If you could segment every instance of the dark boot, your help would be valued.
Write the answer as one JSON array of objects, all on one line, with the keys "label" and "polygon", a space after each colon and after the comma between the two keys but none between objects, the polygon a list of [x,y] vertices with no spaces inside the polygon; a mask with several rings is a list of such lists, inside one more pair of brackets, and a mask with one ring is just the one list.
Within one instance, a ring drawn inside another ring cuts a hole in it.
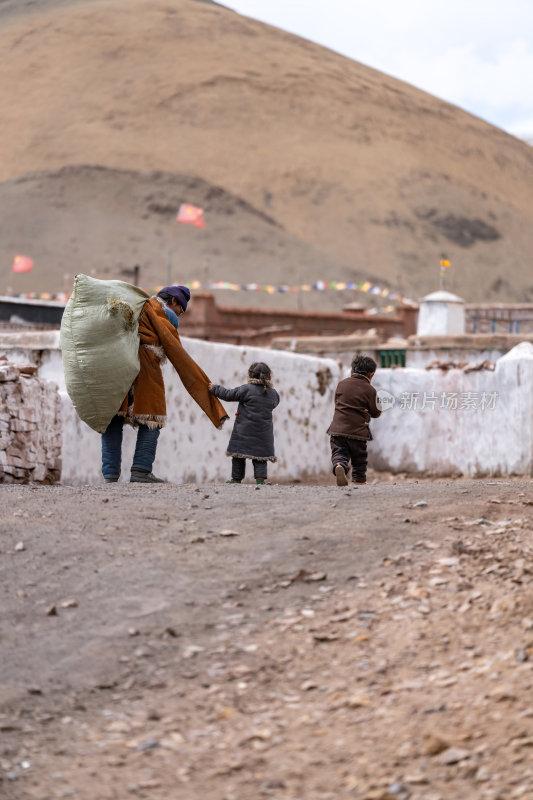
[{"label": "dark boot", "polygon": [[166,483],[167,481],[163,479],[158,478],[150,472],[136,468],[132,468],[131,473],[130,482],[151,483]]}]

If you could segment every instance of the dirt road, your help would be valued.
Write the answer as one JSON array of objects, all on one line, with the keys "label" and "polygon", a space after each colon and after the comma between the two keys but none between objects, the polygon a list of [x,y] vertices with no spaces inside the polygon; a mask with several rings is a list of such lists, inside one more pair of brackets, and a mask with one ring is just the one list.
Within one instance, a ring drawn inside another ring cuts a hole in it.
[{"label": "dirt road", "polygon": [[338,798],[419,800],[533,797],[533,599],[531,595],[533,506],[529,481],[389,483],[342,489],[331,486],[203,486],[1,487],[0,797],[21,800],[70,797],[95,800],[128,798],[234,800],[268,797],[284,800],[331,800]]}]

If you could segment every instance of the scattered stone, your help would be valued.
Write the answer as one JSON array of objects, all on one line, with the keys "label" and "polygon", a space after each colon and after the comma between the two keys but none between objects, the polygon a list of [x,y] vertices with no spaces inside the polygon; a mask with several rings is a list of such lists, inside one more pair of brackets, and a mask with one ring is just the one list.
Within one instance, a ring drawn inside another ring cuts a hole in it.
[{"label": "scattered stone", "polygon": [[183,654],[183,659],[190,659],[202,652],[203,652],[204,648],[200,646],[196,645],[189,645],[184,649]]},{"label": "scattered stone", "polygon": [[16,544],[14,549],[18,552],[23,551],[25,550],[25,546],[23,542],[21,541]]},{"label": "scattered stone", "polygon": [[491,776],[488,770],[485,766],[480,766],[476,772],[474,777],[475,781],[480,783],[490,781]]},{"label": "scattered stone", "polygon": [[317,572],[311,573],[304,569],[301,569],[293,576],[289,579],[291,583],[299,581],[308,582],[316,582],[323,581],[327,579],[327,574],[323,572]]},{"label": "scattered stone", "polygon": [[452,765],[460,762],[471,757],[471,753],[464,749],[453,747],[451,747],[441,753],[439,760],[443,765]]},{"label": "scattered stone", "polygon": [[405,784],[420,785],[428,784],[429,780],[427,776],[421,773],[414,773],[410,774],[406,774],[404,777]]},{"label": "scattered stone", "polygon": [[313,640],[318,643],[331,642],[336,641],[340,638],[336,635],[324,632],[325,633],[313,633]]},{"label": "scattered stone", "polygon": [[405,784],[401,781],[396,781],[388,787],[388,792],[395,796],[402,796],[402,800],[406,800],[410,797],[410,793],[408,789]]},{"label": "scattered stone", "polygon": [[489,611],[490,615],[498,615],[504,613],[513,611],[515,609],[516,603],[515,599],[511,596],[507,595],[503,595],[495,600],[491,606]]},{"label": "scattered stone", "polygon": [[260,785],[260,790],[265,792],[269,792],[280,789],[285,789],[286,785],[284,781],[280,780],[269,780],[263,781]]},{"label": "scattered stone", "polygon": [[428,755],[437,755],[449,749],[450,749],[450,742],[440,736],[431,733],[427,735],[424,746],[424,753]]},{"label": "scattered stone", "polygon": [[57,609],[55,604],[53,604],[47,608],[46,613],[47,616],[57,616]]},{"label": "scattered stone", "polygon": [[[132,749],[137,752],[140,752],[152,749],[159,746],[159,742],[156,740],[148,740],[135,745]],[[155,788],[153,781],[151,781],[149,787],[143,787],[146,788]]]},{"label": "scattered stone", "polygon": [[74,608],[78,607],[78,601],[73,598],[69,598],[64,600],[60,603],[60,607],[63,608]]},{"label": "scattered stone", "polygon": [[442,566],[448,567],[455,566],[459,564],[459,557],[455,556],[445,557],[439,558],[437,563]]},{"label": "scattered stone", "polygon": [[358,694],[351,697],[347,700],[346,705],[350,708],[365,708],[371,706],[371,702],[368,696],[362,694]]}]

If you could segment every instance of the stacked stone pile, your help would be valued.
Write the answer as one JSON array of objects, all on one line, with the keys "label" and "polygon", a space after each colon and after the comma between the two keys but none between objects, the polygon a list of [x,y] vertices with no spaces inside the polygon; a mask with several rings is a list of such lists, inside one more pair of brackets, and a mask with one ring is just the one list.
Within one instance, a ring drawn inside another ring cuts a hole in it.
[{"label": "stacked stone pile", "polygon": [[33,482],[47,484],[59,482],[61,472],[61,444],[60,399],[57,386],[49,381],[43,381],[35,375],[37,368],[33,365],[16,365],[9,362],[6,356],[0,356],[0,483],[24,483]]}]

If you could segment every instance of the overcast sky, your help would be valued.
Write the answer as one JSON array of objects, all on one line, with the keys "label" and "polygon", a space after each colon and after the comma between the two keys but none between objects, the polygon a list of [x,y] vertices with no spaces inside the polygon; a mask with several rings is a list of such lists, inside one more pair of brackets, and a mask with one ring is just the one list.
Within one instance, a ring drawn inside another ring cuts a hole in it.
[{"label": "overcast sky", "polygon": [[220,0],[228,7],[316,42],[354,59],[414,85],[463,108],[517,136],[533,138],[533,0]]}]

